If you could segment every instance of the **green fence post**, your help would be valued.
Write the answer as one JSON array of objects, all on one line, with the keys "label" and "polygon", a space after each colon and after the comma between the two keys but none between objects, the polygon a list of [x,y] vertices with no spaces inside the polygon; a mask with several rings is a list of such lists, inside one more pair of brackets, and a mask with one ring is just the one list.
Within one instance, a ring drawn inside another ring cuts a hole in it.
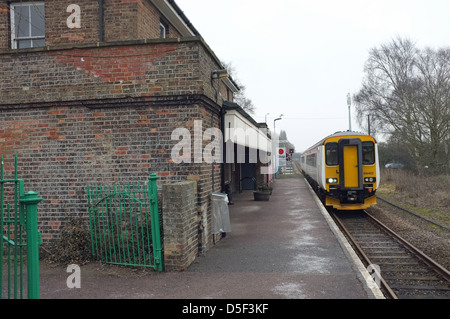
[{"label": "green fence post", "polygon": [[152,173],[149,178],[149,195],[151,206],[150,210],[151,212],[152,241],[153,243],[154,254],[155,270],[162,272],[164,267],[163,265],[162,248],[160,231],[159,210],[158,206],[157,185],[156,181],[160,178],[154,173]]},{"label": "green fence post", "polygon": [[43,199],[38,197],[38,193],[30,191],[20,199],[20,203],[26,206],[26,222],[27,244],[27,252],[28,286],[28,299],[40,299],[39,267],[39,245],[41,240],[38,231],[37,204]]}]

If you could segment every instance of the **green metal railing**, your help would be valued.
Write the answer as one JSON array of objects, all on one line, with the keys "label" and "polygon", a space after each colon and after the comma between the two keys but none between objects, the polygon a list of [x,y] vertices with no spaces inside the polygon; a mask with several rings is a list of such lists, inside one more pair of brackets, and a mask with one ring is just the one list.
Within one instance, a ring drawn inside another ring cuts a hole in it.
[{"label": "green metal railing", "polygon": [[[4,179],[4,165],[3,156],[1,156],[0,169],[0,210],[2,235],[0,237],[0,258],[1,262],[0,273],[0,299],[4,298],[13,299],[24,298],[25,284],[25,280],[27,283],[27,297],[30,299],[40,299],[39,272],[39,254],[38,247],[41,242],[41,237],[38,230],[37,215],[37,204],[43,199],[38,197],[38,193],[32,192],[24,193],[24,181],[18,178],[17,154],[14,163],[14,179]],[[26,262],[27,267],[23,268]],[[4,281],[4,274],[7,279]]]},{"label": "green metal railing", "polygon": [[152,173],[147,183],[132,183],[121,185],[99,186],[87,186],[87,192],[92,248],[93,254],[100,260],[107,263],[132,266],[140,266],[153,268],[158,271],[163,271],[163,263],[161,243],[159,214],[156,182],[158,177]]}]

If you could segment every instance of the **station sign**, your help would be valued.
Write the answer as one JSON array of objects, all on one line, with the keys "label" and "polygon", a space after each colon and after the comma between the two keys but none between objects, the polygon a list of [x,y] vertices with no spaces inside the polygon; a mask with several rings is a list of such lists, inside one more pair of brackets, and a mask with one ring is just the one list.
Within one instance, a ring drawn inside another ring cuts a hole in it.
[{"label": "station sign", "polygon": [[278,166],[281,167],[285,167],[286,165],[286,149],[283,147],[279,148],[278,149]]}]

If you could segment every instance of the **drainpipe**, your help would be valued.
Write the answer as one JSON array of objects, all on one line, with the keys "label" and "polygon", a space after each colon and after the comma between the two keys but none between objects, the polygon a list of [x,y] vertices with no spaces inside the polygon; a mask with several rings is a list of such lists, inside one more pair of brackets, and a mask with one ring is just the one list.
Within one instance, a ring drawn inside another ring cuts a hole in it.
[{"label": "drainpipe", "polygon": [[222,153],[221,174],[221,192],[225,192],[225,173],[224,169],[225,169],[226,156],[227,156],[226,152],[226,148],[227,144],[226,145],[225,128],[225,117],[226,111],[224,110],[224,106],[222,105],[220,112],[220,129],[222,133],[223,138],[222,143]]},{"label": "drainpipe", "polygon": [[104,6],[104,1],[102,0],[98,0],[99,8],[99,43],[104,42]]},{"label": "drainpipe", "polygon": [[[214,183],[215,185],[215,165],[213,161],[211,165],[212,183],[212,192],[216,191],[215,190]],[[211,126],[209,127],[213,128],[214,114],[215,113],[211,112]],[[213,141],[213,137],[211,135],[211,142]]]}]

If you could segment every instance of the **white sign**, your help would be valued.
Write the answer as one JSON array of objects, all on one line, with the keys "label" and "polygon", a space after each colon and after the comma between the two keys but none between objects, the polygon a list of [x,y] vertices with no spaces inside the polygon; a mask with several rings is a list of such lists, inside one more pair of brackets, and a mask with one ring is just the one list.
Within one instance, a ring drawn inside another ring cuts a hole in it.
[{"label": "white sign", "polygon": [[286,149],[284,148],[279,148],[278,151],[278,166],[281,167],[285,167],[286,165]]}]

